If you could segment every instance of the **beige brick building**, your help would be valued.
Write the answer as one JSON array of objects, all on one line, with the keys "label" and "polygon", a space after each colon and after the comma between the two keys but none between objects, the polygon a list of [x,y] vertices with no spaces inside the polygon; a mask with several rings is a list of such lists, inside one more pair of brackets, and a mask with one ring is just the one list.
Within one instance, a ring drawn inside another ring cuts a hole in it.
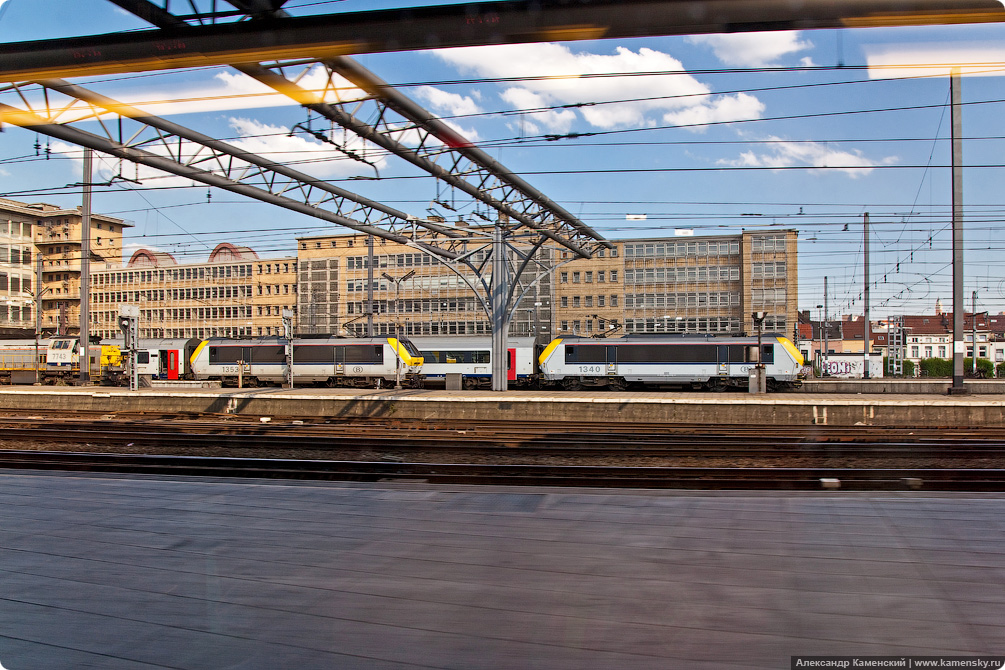
[{"label": "beige brick building", "polygon": [[[0,198],[0,327],[5,324],[33,331],[35,327],[34,305],[36,295],[41,299],[42,317],[41,326],[43,333],[74,334],[79,333],[81,267],[82,213],[79,208],[65,209],[47,203],[24,203]],[[92,263],[118,262],[121,257],[123,231],[132,225],[121,219],[93,213],[90,224],[90,256]],[[37,277],[40,269],[37,262],[41,262],[41,282]]]},{"label": "beige brick building", "polygon": [[[122,264],[123,231],[131,224],[113,217],[93,214],[91,230],[91,334],[106,338],[119,338],[116,320],[121,304],[140,308],[140,337],[161,338],[268,336],[282,334],[282,310],[293,310],[297,334],[364,335],[371,321],[374,334],[392,334],[399,326],[406,335],[487,335],[491,331],[487,315],[470,284],[477,283],[474,274],[463,270],[460,275],[419,250],[355,232],[297,238],[297,257],[262,259],[248,247],[219,243],[205,262],[180,264],[168,253],[143,248]],[[550,340],[553,336],[640,333],[754,333],[751,311],[766,311],[765,332],[789,333],[795,328],[798,292],[796,234],[794,230],[747,231],[739,235],[618,240],[590,260],[574,259],[569,251],[557,246],[544,247],[521,279],[517,294],[524,296],[511,321],[510,335]],[[0,325],[33,329],[33,253],[42,263],[43,332],[77,333],[79,322],[81,212],[43,204],[33,205],[0,199]],[[487,238],[466,243],[476,265],[485,259]],[[367,288],[372,253],[372,309]],[[489,226],[471,232],[490,232]]]},{"label": "beige brick building", "polygon": [[0,198],[0,332],[11,332],[35,328],[34,293],[36,282],[34,275],[34,228],[36,221],[42,219],[41,206]]},{"label": "beige brick building", "polygon": [[562,261],[571,257],[570,252],[559,252],[555,293],[556,334],[594,335],[607,330],[623,333],[756,333],[751,312],[766,311],[765,332],[791,333],[797,321],[797,270],[796,231],[787,231],[749,232],[734,236],[658,238],[614,241],[615,247],[590,260]]},{"label": "beige brick building", "polygon": [[136,305],[140,311],[139,326],[140,336],[145,338],[244,337],[282,334],[282,309],[295,309],[297,292],[297,260],[293,258],[261,259],[249,248],[221,242],[213,251],[205,263],[179,264],[170,254],[143,249],[135,252],[126,266],[112,266],[92,271],[91,294],[91,333],[106,339],[121,337],[116,321],[121,304]]},{"label": "beige brick building", "polygon": [[[473,273],[467,272],[462,277],[423,252],[379,238],[371,238],[362,233],[298,238],[298,258],[300,265],[300,286],[298,322],[299,332],[306,334],[337,333],[341,335],[364,335],[372,316],[373,334],[393,334],[399,323],[405,335],[486,335],[490,333],[490,324],[485,311],[467,282],[476,283]],[[528,270],[523,281],[529,291],[514,316],[510,330],[511,334],[551,336],[551,276],[545,276],[536,286],[528,286],[532,278]],[[368,309],[369,246],[372,239],[373,250],[373,309]],[[473,254],[475,264],[484,259],[484,250]],[[546,258],[554,258],[554,249],[540,251]],[[472,241],[471,252],[483,245]],[[415,275],[399,281],[411,272]]]}]

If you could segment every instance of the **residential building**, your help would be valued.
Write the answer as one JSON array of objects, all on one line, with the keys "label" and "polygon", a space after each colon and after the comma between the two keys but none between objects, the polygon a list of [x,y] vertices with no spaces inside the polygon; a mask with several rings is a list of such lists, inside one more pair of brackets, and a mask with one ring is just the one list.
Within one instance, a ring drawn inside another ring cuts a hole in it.
[{"label": "residential building", "polygon": [[40,205],[31,205],[8,199],[0,198],[0,334],[13,335],[25,334],[35,329],[35,290],[36,284],[33,265],[34,251],[33,243],[35,222],[40,219]]}]

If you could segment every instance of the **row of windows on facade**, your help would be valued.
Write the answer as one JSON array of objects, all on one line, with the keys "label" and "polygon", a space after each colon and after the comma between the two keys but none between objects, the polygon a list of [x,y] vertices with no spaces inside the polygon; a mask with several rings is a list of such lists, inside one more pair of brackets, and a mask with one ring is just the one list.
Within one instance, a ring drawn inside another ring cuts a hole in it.
[{"label": "row of windows on facade", "polygon": [[9,274],[4,272],[0,272],[0,292],[18,293],[31,291],[32,284],[32,280],[30,276],[25,276]]},{"label": "row of windows on facade", "polygon": [[[739,318],[731,317],[678,318],[645,319],[625,319],[623,325],[623,333],[712,333],[735,334],[741,332],[741,322]],[[560,331],[564,333],[589,334],[615,330],[617,324],[610,319],[560,321]]]},{"label": "row of windows on facade", "polygon": [[[946,358],[948,346],[939,346],[933,349],[932,345],[921,348],[917,346],[911,346],[911,358],[916,359],[923,357],[919,354],[923,353],[924,358],[933,358],[933,351],[937,351],[937,358]],[[978,358],[985,358],[989,355],[987,346],[978,345]],[[996,349],[996,362],[1002,362],[1005,357],[1005,353],[1000,349]],[[969,357],[973,357],[973,347],[971,343],[967,348],[965,356]],[[827,353],[835,353],[832,349]]]},{"label": "row of windows on facade", "polygon": [[[624,320],[624,332],[631,333],[722,333],[737,334],[742,332],[742,322],[738,317],[666,317],[662,318],[628,318]],[[785,332],[786,318],[780,315],[766,318],[764,324],[765,331],[772,332]],[[567,322],[562,321],[562,330],[566,330]],[[605,329],[609,323],[605,321],[604,325]]]},{"label": "row of windows on facade", "polygon": [[[482,309],[479,302],[473,298],[447,299],[409,299],[396,301],[400,307],[399,313],[435,313],[465,311],[478,311]],[[372,310],[367,310],[365,301],[346,302],[346,310],[348,314],[387,313],[395,313],[395,300],[374,300]]]},{"label": "row of windows on facade", "polygon": [[658,268],[638,269],[626,269],[624,273],[624,280],[626,284],[648,283],[668,283],[730,281],[740,281],[740,268],[736,266],[708,266],[706,267]]},{"label": "row of windows on facade", "polygon": [[[190,300],[235,299],[252,297],[253,290],[251,285],[226,285],[218,286],[178,289],[152,289],[135,291],[91,292],[91,302],[96,304],[119,303],[133,303],[141,301]],[[260,294],[263,287],[259,286]]]},{"label": "row of windows on facade", "polygon": [[[222,337],[226,338],[241,337],[251,337],[254,333],[254,328],[250,326],[223,326],[214,328],[140,328],[140,338],[197,338]],[[92,334],[104,339],[121,339],[123,333],[116,329],[97,329]]]},{"label": "row of windows on facade", "polygon": [[25,248],[3,244],[0,244],[0,263],[7,263],[15,265],[31,265],[32,255],[30,248]]},{"label": "row of windows on facade", "polygon": [[[141,310],[141,320],[154,321],[182,321],[196,319],[227,319],[250,318],[252,314],[252,306],[239,306],[165,309],[161,310]],[[117,309],[112,311],[93,311],[91,320],[95,324],[107,323],[116,321],[119,313]]]},{"label": "row of windows on facade", "polygon": [[[409,336],[432,335],[484,335],[492,333],[490,325],[487,321],[440,321],[436,322],[405,322],[400,324],[401,334]],[[398,332],[399,325],[391,322],[373,322],[373,335],[392,335]],[[355,336],[361,337],[366,335],[368,326],[364,321],[350,324],[345,324],[344,328]]]},{"label": "row of windows on facade", "polygon": [[[594,271],[573,271],[571,274],[573,284],[584,283],[594,283]],[[606,270],[596,271],[596,277],[597,283],[606,283],[608,280],[608,276],[611,283],[618,283],[618,270],[610,270],[608,275]],[[564,284],[569,283],[569,272],[564,271],[560,273],[560,283]]]},{"label": "row of windows on facade", "polygon": [[[687,292],[685,293],[651,293],[625,294],[625,308],[632,308],[653,307],[651,308],[696,307],[737,306],[741,304],[739,292]],[[758,305],[767,304],[782,304],[786,303],[787,291],[784,287],[772,289],[752,289],[751,294],[751,302]]]},{"label": "row of windows on facade", "polygon": [[0,323],[9,323],[30,322],[32,319],[32,310],[31,306],[22,306],[16,305],[0,304]]},{"label": "row of windows on facade", "polygon": [[[223,279],[237,277],[253,277],[253,265],[240,265],[226,265],[192,268],[179,268],[160,270],[150,270],[111,272],[101,272],[93,274],[93,284],[98,285],[107,285],[145,283],[156,281],[179,281],[190,280]],[[263,265],[259,265],[259,274],[262,274]],[[293,263],[293,271],[296,272],[296,263]]]},{"label": "row of windows on facade", "polygon": [[[419,253],[406,253],[408,254],[374,255],[374,268],[408,268],[441,265],[431,255]],[[358,270],[369,269],[369,256],[355,256],[346,258],[346,270]],[[484,259],[487,252],[479,251],[472,255],[472,262],[477,263]]]},{"label": "row of windows on facade", "polygon": [[691,292],[687,293],[647,294],[625,294],[625,308],[666,308],[689,307],[727,307],[740,305],[740,294],[736,292]]},{"label": "row of windows on facade", "polygon": [[[626,259],[635,258],[669,258],[707,256],[723,256],[739,254],[739,240],[700,242],[695,241],[687,242],[658,242],[624,243],[624,254]],[[784,250],[784,244],[780,250]]]},{"label": "row of windows on facade", "polygon": [[[454,275],[446,275],[442,276],[431,276],[414,277],[400,283],[400,291],[432,291],[458,289],[469,290],[470,286],[461,277]],[[367,280],[361,279],[347,279],[346,286],[346,292],[361,292],[367,290]],[[374,291],[394,292],[396,289],[394,284],[382,278],[375,278],[372,283]],[[486,283],[490,283],[491,275],[486,275],[484,279]],[[476,281],[472,280],[473,284],[477,285]]]},{"label": "row of windows on facade", "polygon": [[[619,256],[618,247],[614,247],[610,249],[600,248],[594,254],[594,258],[604,258],[608,256],[614,258]],[[561,259],[568,259],[572,256],[572,252],[564,248],[561,252]]]},{"label": "row of windows on facade", "polygon": [[9,235],[13,237],[19,237],[26,238],[30,240],[32,235],[32,224],[29,222],[14,221],[9,219],[7,220],[0,220],[0,235]]},{"label": "row of windows on facade", "polygon": [[608,296],[601,295],[595,296],[591,295],[587,296],[561,296],[559,305],[563,308],[569,308],[570,306],[574,308],[585,307],[593,307],[595,303],[597,307],[617,307],[619,304],[618,295],[614,294]]}]

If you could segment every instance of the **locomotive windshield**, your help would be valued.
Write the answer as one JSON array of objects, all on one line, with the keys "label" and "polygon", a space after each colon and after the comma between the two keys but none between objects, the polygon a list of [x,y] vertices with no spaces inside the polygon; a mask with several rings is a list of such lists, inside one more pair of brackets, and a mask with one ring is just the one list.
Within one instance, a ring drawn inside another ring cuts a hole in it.
[{"label": "locomotive windshield", "polygon": [[409,354],[413,357],[421,357],[422,355],[416,346],[408,339],[403,338],[399,340],[402,345]]}]

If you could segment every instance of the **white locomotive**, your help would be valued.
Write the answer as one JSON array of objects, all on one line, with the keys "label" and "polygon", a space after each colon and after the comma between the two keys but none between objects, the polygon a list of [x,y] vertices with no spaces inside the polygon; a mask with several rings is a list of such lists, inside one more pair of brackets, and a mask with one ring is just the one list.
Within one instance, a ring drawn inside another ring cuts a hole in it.
[{"label": "white locomotive", "polygon": [[800,385],[803,357],[790,340],[780,335],[767,335],[762,338],[761,351],[758,359],[758,338],[752,337],[679,336],[643,336],[597,339],[575,337],[554,339],[539,357],[541,373],[544,380],[571,391],[588,387],[606,387],[612,390],[624,390],[630,385],[689,387],[695,389],[721,390],[747,386],[750,371],[759,360],[764,364],[769,391],[790,388]]}]

